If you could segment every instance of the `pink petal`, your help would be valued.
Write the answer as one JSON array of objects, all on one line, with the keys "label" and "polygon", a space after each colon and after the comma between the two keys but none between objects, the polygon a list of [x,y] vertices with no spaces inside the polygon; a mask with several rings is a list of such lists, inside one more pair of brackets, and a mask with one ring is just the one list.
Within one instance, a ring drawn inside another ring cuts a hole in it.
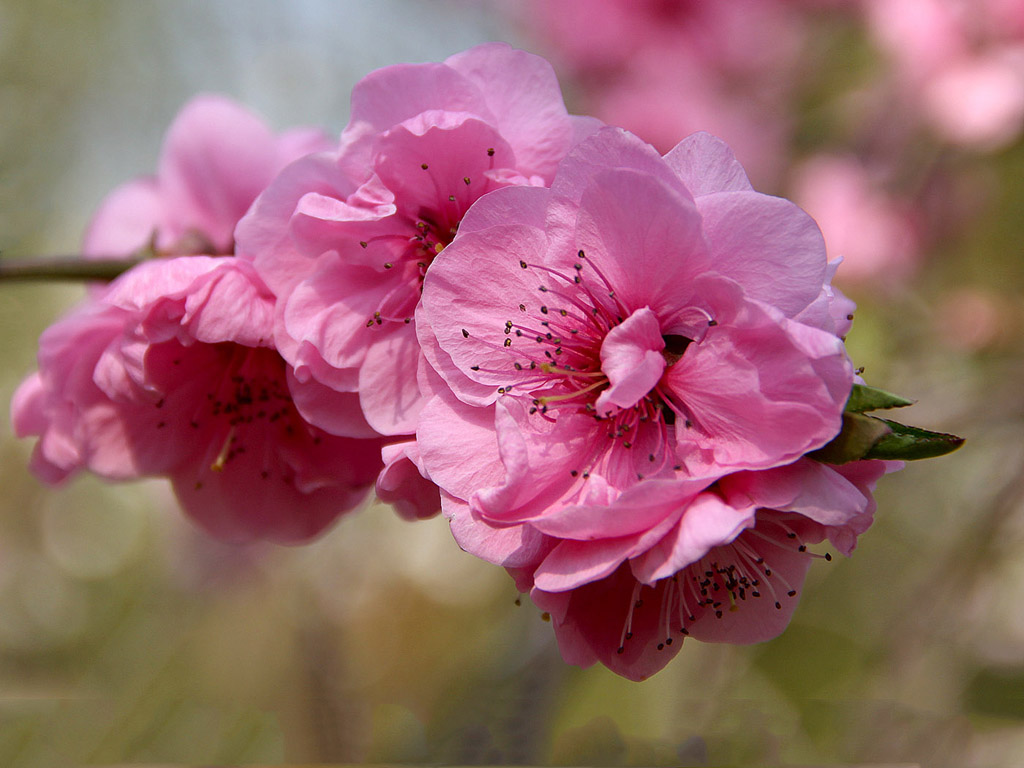
[{"label": "pink petal", "polygon": [[411,324],[398,327],[395,331],[378,337],[369,347],[359,375],[359,388],[361,404],[368,423],[379,433],[385,435],[411,434],[415,432],[418,415],[424,404],[419,388],[417,376],[420,354],[415,328]]},{"label": "pink petal", "polygon": [[657,580],[666,578],[699,560],[715,547],[733,541],[742,530],[753,525],[755,508],[753,504],[738,506],[724,502],[716,493],[701,493],[687,506],[679,521],[666,536],[648,550],[631,561],[631,569],[636,578],[646,584],[652,584]]},{"label": "pink petal", "polygon": [[550,182],[560,161],[569,148],[573,133],[554,71],[545,59],[500,43],[488,43],[448,57],[445,63],[474,83],[483,95],[500,132],[515,150],[516,165],[525,175],[538,175]]},{"label": "pink petal", "polygon": [[553,545],[553,541],[544,536],[528,525],[519,525],[508,527],[495,527],[475,518],[471,512],[468,504],[442,491],[442,505],[445,516],[449,519],[452,532],[458,544],[467,552],[487,561],[510,568],[532,567],[543,558]]},{"label": "pink petal", "polygon": [[[443,393],[429,400],[421,412],[417,440],[424,468],[431,479],[444,491],[465,502],[477,489],[500,485],[505,479],[505,472],[498,450],[498,445],[494,430],[494,408],[473,408],[459,402],[449,393]],[[473,462],[465,461],[466,456],[475,457]]]},{"label": "pink petal", "polygon": [[696,202],[709,243],[715,271],[737,281],[749,296],[779,308],[789,318],[800,312],[818,297],[825,278],[826,266],[825,245],[817,225],[805,212],[789,201],[750,191],[713,193],[702,197]]},{"label": "pink petal", "polygon": [[[798,603],[799,593],[812,560],[810,556],[791,547],[746,534],[743,538],[772,571],[772,577],[764,577],[759,589],[762,596],[755,598],[749,595],[746,599],[738,602],[734,611],[723,608],[720,617],[710,610],[706,610],[692,623],[686,624],[690,635],[699,640],[707,642],[722,642],[742,644],[761,642],[777,637],[788,624]],[[791,596],[790,591],[798,593]]]},{"label": "pink petal", "polygon": [[163,146],[158,174],[166,205],[185,230],[195,228],[216,245],[219,253],[231,252],[232,234],[236,224],[273,176],[276,158],[275,137],[258,117],[234,102],[219,96],[205,95],[193,99],[178,115],[169,130]]},{"label": "pink petal", "polygon": [[377,437],[378,433],[367,423],[363,412],[358,393],[351,391],[341,391],[325,385],[312,377],[299,382],[290,366],[287,372],[288,385],[295,407],[306,421],[332,435],[357,438]]},{"label": "pink petal", "polygon": [[[521,356],[517,346],[534,340],[505,333],[505,321],[519,322],[527,310],[536,312],[542,301],[538,288],[544,283],[535,270],[521,268],[519,263],[543,253],[546,240],[542,231],[532,227],[510,225],[471,232],[459,238],[436,258],[425,276],[422,298],[424,313],[440,347],[459,371],[480,384],[489,384],[495,388],[490,401],[497,397],[497,389],[529,376],[529,372],[517,371],[514,366]],[[440,374],[446,377],[446,360],[442,358]]]},{"label": "pink petal", "polygon": [[418,449],[415,439],[385,446],[382,450],[382,457],[386,465],[378,477],[376,484],[377,495],[380,500],[393,506],[398,515],[408,520],[424,519],[435,516],[441,509],[439,490],[423,473]]},{"label": "pink petal", "polygon": [[[587,260],[599,269],[618,303],[628,311],[647,306],[664,322],[670,322],[679,311],[689,305],[693,294],[693,280],[709,266],[707,247],[701,229],[701,219],[692,201],[651,175],[631,169],[609,169],[597,173],[582,195],[576,227],[576,245],[585,252],[583,279],[595,280],[586,271]],[[574,250],[564,257],[569,264],[578,259]]]},{"label": "pink petal", "polygon": [[685,138],[664,156],[665,161],[680,178],[694,198],[717,192],[732,191],[747,191],[752,189],[746,174],[730,148],[721,140],[705,132],[697,132]]},{"label": "pink petal", "polygon": [[357,189],[356,184],[337,171],[337,154],[321,153],[299,159],[278,174],[238,223],[235,233],[237,256],[253,261],[261,277],[278,297],[286,296],[292,287],[306,277],[313,269],[315,263],[310,256],[298,249],[292,238],[289,223],[301,198],[306,194],[316,193],[344,200]]},{"label": "pink petal", "polygon": [[[110,257],[130,254],[149,245],[156,234],[167,231],[163,207],[155,177],[148,177],[129,182],[119,187],[106,197],[91,221],[84,240],[83,253],[88,257]],[[160,245],[169,245],[165,234]]]},{"label": "pink petal", "polygon": [[661,353],[665,347],[657,317],[647,306],[635,311],[623,322],[612,329],[602,342],[600,354],[602,371],[607,375],[610,386],[600,394],[595,404],[598,413],[607,414],[615,408],[630,408],[654,389],[665,368],[665,359]]}]

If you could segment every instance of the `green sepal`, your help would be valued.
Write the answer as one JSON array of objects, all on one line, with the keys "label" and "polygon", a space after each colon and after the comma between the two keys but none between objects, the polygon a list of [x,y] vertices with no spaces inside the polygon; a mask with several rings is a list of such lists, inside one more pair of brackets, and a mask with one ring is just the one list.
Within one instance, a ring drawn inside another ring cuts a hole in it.
[{"label": "green sepal", "polygon": [[844,409],[846,412],[857,413],[862,413],[882,409],[887,409],[905,407],[911,405],[915,402],[884,390],[860,384],[854,384]]},{"label": "green sepal", "polygon": [[863,457],[868,459],[903,460],[908,461],[938,457],[956,451],[964,442],[964,438],[955,435],[930,431],[884,419],[875,419],[889,426],[889,432],[876,441]]},{"label": "green sepal", "polygon": [[843,464],[865,458],[875,445],[889,435],[892,430],[884,420],[852,412],[844,412],[842,416],[842,427],[838,435],[824,446],[808,454],[809,457],[821,462],[832,464]]}]

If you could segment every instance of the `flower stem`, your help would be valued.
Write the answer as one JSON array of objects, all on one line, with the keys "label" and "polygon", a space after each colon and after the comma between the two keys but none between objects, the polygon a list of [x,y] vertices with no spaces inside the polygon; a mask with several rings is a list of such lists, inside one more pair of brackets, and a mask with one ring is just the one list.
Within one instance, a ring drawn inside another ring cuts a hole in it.
[{"label": "flower stem", "polygon": [[142,261],[144,256],[137,256],[113,258],[85,258],[81,256],[54,256],[15,258],[0,258],[0,282],[7,281],[57,280],[68,281],[110,281]]}]

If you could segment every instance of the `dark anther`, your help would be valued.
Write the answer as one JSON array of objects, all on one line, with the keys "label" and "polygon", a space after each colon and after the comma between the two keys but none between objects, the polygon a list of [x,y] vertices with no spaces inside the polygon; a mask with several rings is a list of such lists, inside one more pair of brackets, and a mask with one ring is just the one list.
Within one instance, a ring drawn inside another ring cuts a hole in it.
[{"label": "dark anther", "polygon": [[421,169],[426,170],[429,168],[428,164],[424,162],[424,163],[421,164]]},{"label": "dark anther", "polygon": [[692,343],[692,339],[678,334],[670,334],[661,336],[666,346],[662,352],[667,365],[671,365],[681,359],[689,345]]},{"label": "dark anther", "polygon": [[468,186],[471,182],[470,177],[466,176],[468,177],[463,177],[463,179],[464,183]]},{"label": "dark anther", "polygon": [[463,334],[464,338],[468,338],[470,334],[469,334],[468,330],[464,329],[462,329],[462,336]]},{"label": "dark anther", "polygon": [[492,147],[487,149],[487,155],[490,156],[494,156],[496,150]]},{"label": "dark anther", "polygon": [[368,243],[365,241],[360,241],[360,246],[365,249],[366,248],[368,247]]}]

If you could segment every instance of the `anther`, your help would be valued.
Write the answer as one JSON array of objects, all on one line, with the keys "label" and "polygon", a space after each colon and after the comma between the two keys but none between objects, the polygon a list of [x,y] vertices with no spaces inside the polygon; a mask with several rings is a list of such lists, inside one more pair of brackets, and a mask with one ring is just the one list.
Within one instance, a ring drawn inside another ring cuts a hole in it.
[{"label": "anther", "polygon": [[360,241],[359,244],[361,248],[365,249],[369,246],[368,245],[367,241]]},{"label": "anther", "polygon": [[421,164],[421,169],[426,170],[429,168],[428,164],[424,162],[424,163]]},{"label": "anther", "polygon": [[471,182],[470,177],[466,176],[467,177],[463,177],[463,179],[464,183],[468,186]]},{"label": "anther", "polygon": [[462,329],[462,334],[464,337],[465,338],[469,338],[470,335],[467,329]]},{"label": "anther", "polygon": [[528,268],[528,264],[523,260],[519,260],[521,261],[519,263],[521,268],[525,270],[526,269]]},{"label": "anther", "polygon": [[487,155],[491,157],[493,157],[495,153],[495,149],[493,147],[487,149]]}]

